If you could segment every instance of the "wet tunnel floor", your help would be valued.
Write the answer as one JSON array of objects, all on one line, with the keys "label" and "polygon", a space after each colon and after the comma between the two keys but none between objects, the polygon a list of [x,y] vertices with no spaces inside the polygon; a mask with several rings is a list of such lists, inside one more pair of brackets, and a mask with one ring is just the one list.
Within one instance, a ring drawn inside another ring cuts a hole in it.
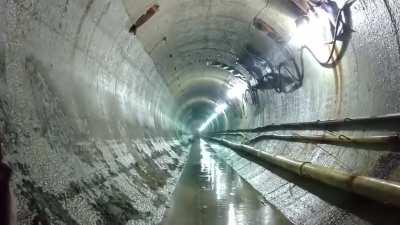
[{"label": "wet tunnel floor", "polygon": [[253,188],[236,173],[231,167],[221,160],[216,157],[213,151],[206,142],[202,140],[198,140],[193,143],[191,151],[183,172],[174,194],[171,208],[168,209],[161,225],[266,225],[282,225],[291,224],[281,213],[272,206],[266,202],[262,195]]}]

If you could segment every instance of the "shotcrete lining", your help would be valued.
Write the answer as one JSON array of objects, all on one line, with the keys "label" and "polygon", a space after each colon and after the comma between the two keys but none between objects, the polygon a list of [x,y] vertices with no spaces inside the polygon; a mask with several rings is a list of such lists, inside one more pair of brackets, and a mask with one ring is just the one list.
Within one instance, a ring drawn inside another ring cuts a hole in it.
[{"label": "shotcrete lining", "polygon": [[[241,52],[246,42],[265,39],[262,34],[248,29],[253,17],[265,5],[265,1],[187,1],[161,2],[161,13],[139,30],[138,37],[127,32],[132,23],[151,3],[145,0],[127,1],[87,0],[51,1],[42,0],[34,2],[9,1],[2,7],[0,25],[0,104],[7,102],[7,130],[10,143],[8,156],[15,170],[15,189],[19,203],[19,218],[22,223],[30,224],[33,217],[40,215],[61,224],[94,224],[99,221],[119,223],[144,224],[160,220],[186,155],[186,149],[170,132],[181,126],[180,121],[174,120],[174,112],[179,108],[172,90],[182,83],[180,71],[189,71],[193,64],[205,64],[209,59],[231,64]],[[256,127],[268,123],[291,122],[357,116],[365,116],[399,112],[400,106],[394,103],[400,98],[398,70],[400,66],[397,38],[396,19],[400,17],[399,5],[394,1],[380,1],[364,0],[356,3],[353,12],[355,32],[350,47],[341,65],[341,70],[333,71],[321,68],[307,55],[305,59],[306,75],[302,88],[291,94],[277,94],[271,91],[260,93],[261,107],[257,109],[249,107],[238,123],[233,123],[237,118],[227,115],[229,126]],[[296,223],[313,224],[349,224],[369,222],[325,201],[312,192],[296,186],[276,175],[226,151],[222,151],[222,156],[257,189]],[[350,172],[399,180],[399,154],[374,152],[337,146],[288,143],[270,140],[256,145],[272,153],[279,153],[299,160],[310,161],[335,168],[343,168]],[[269,46],[267,55],[274,56],[278,47],[269,39],[262,46]],[[285,9],[283,1],[274,0],[270,9]],[[357,131],[344,133],[350,135],[365,135],[377,133]],[[4,30],[6,34],[5,58],[1,55],[4,41]],[[1,73],[1,61],[5,61],[5,79]],[[199,70],[183,74],[188,79]],[[153,179],[168,176],[161,184]],[[391,19],[393,27],[381,26]],[[217,92],[226,93],[226,88],[221,87]],[[272,25],[279,25],[278,21],[270,20]],[[168,37],[166,43],[160,42],[164,36]],[[7,30],[3,28],[3,21],[7,21]],[[291,15],[289,8],[283,15]],[[181,103],[189,102],[188,98]]]},{"label": "shotcrete lining", "polygon": [[[262,110],[247,109],[248,118],[242,118],[242,128],[256,127],[271,123],[295,122],[341,118],[348,117],[377,115],[398,112],[400,107],[394,103],[399,96],[398,87],[400,78],[395,74],[399,67],[399,53],[392,50],[398,48],[396,42],[397,32],[395,28],[396,21],[392,21],[393,26],[381,27],[392,18],[397,18],[393,15],[400,12],[398,4],[388,1],[359,1],[354,6],[352,13],[355,32],[345,57],[339,66],[333,70],[321,68],[307,53],[305,59],[305,79],[302,88],[293,93],[287,94],[276,94],[271,91],[266,91],[260,95]],[[282,209],[296,222],[310,224],[339,223],[347,224],[360,223],[373,223],[343,210],[319,199],[315,194],[296,187],[292,187],[289,183],[250,163],[237,157],[232,157],[232,163],[236,165],[237,170],[247,178],[251,180],[254,186]],[[268,141],[256,145],[261,148],[277,154],[283,154],[299,160],[312,161],[325,166],[344,169],[350,172],[399,180],[398,173],[399,168],[398,153],[367,151],[359,148],[353,149],[348,147],[312,144],[304,144],[288,143],[280,141]],[[210,20],[215,27],[209,25],[210,34],[204,31],[208,25],[200,26],[196,25],[179,27],[188,39],[170,39],[183,41],[178,44],[168,42],[167,46],[184,46],[188,49],[199,49],[201,45],[213,47],[217,46],[214,57],[209,57],[216,60],[240,53],[243,42],[232,42],[239,44],[228,50],[230,39],[224,45],[219,36],[213,35],[215,30],[225,28],[218,28],[217,21]],[[170,73],[183,68],[185,63],[190,64],[197,61],[201,63],[211,54],[207,53],[192,54],[188,53],[183,57],[174,57],[173,61],[180,63],[178,67],[174,64],[174,69],[170,69],[166,66],[160,67],[163,74],[168,77]],[[179,49],[161,47],[152,53],[155,61],[162,59],[164,55],[174,50],[179,51]],[[392,133],[373,131],[346,131],[345,135],[363,136],[376,134],[387,135]],[[266,45],[255,43],[271,50],[265,54],[274,58],[279,58],[275,51],[280,48],[268,41]],[[206,37],[203,42],[195,36],[197,31]],[[238,21],[238,30],[248,33],[247,29],[240,26]],[[290,135],[294,131],[279,132],[279,135]],[[253,40],[265,40],[265,38],[255,36]],[[390,162],[384,167],[382,162]],[[252,40],[247,37],[243,41]],[[288,188],[281,186],[283,182]],[[316,217],[316,211],[321,213]],[[198,24],[203,23],[199,18]],[[194,18],[191,23],[196,24]],[[227,32],[232,33],[231,28]],[[316,132],[305,132],[311,134]]]},{"label": "shotcrete lining", "polygon": [[175,132],[180,126],[179,122],[173,120],[172,112],[176,104],[149,56],[138,41],[129,33],[125,25],[130,22],[120,1],[48,1],[42,0],[25,2],[7,1],[1,15],[6,17],[7,28],[1,30],[1,51],[2,53],[4,32],[8,41],[5,50],[6,56],[1,55],[1,63],[5,59],[6,73],[0,77],[1,133],[6,133],[7,147],[7,157],[14,171],[13,184],[18,202],[18,220],[20,224],[33,224],[39,220],[43,224],[156,224],[161,220],[168,198],[172,192],[188,150],[176,137]]}]

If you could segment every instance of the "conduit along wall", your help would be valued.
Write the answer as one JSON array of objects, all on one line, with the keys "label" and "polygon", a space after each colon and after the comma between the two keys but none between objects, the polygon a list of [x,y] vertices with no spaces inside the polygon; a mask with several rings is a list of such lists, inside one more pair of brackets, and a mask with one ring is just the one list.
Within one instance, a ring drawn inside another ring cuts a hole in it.
[{"label": "conduit along wall", "polygon": [[[267,138],[256,143],[252,147],[274,156],[278,155],[290,159],[313,164],[334,170],[343,171],[353,176],[363,176],[399,182],[400,158],[398,151],[398,144],[387,145],[355,144],[342,144],[337,142],[346,142],[347,137],[364,140],[370,137],[384,136],[397,138],[398,134],[398,118],[375,122],[369,119],[359,123],[350,119],[376,117],[397,116],[400,110],[398,102],[400,79],[398,75],[400,60],[397,23],[399,4],[393,1],[356,1],[351,8],[353,33],[345,54],[336,66],[328,67],[321,66],[306,50],[304,54],[304,77],[301,88],[291,93],[279,93],[275,90],[258,91],[259,108],[248,114],[249,123],[240,125],[236,132],[222,132],[223,138],[238,143],[247,141],[262,135]],[[213,149],[224,159],[270,201],[295,223],[301,224],[397,224],[400,220],[396,208],[359,198],[307,179],[298,179],[292,174],[264,164],[260,165],[232,151],[228,148],[213,144]],[[334,143],[321,143],[317,141],[306,140],[300,137],[325,137],[329,139],[339,139],[340,135],[343,139]],[[337,120],[347,122],[340,125],[329,126],[329,123]],[[308,31],[315,36],[317,29]],[[289,136],[298,140],[288,142]],[[317,121],[313,127],[308,121]],[[211,128],[208,131],[224,131]],[[391,26],[381,27],[383,23]],[[312,35],[306,37],[312,41]],[[322,62],[326,57],[319,57]],[[299,142],[299,138],[304,140]]]},{"label": "conduit along wall", "polygon": [[209,140],[220,144],[240,153],[246,153],[260,160],[284,169],[301,176],[313,179],[322,183],[338,188],[361,195],[379,202],[399,207],[400,205],[400,183],[381,179],[355,175],[341,171],[321,166],[315,165],[310,162],[299,161],[291,159],[278,155],[274,155],[258,150],[247,145],[233,143],[223,139],[207,138]]},{"label": "conduit along wall", "polygon": [[[186,132],[213,131],[253,128],[271,124],[373,116],[400,112],[399,97],[400,78],[398,74],[400,63],[398,30],[399,2],[388,0],[333,1],[339,8],[331,7],[333,15],[312,2],[314,11],[302,4],[300,10],[293,0],[194,1],[102,0],[63,0],[13,1],[0,1],[0,126],[7,158],[14,173],[12,185],[18,201],[18,221],[22,224],[153,224],[159,222],[186,156],[185,138],[175,136]],[[288,176],[280,176],[224,148],[216,147],[216,152],[295,224],[369,224],[396,223],[395,213],[379,214],[383,208],[339,194],[324,186],[300,185]],[[393,150],[372,151],[359,147],[270,140],[256,143],[255,148],[292,159],[341,170],[357,175],[399,181],[400,155]],[[334,131],[347,137],[392,136],[395,130],[379,129],[339,130]],[[330,135],[329,131],[295,130],[274,131],[273,135]],[[334,11],[344,17],[339,27],[334,21],[340,21]]]}]

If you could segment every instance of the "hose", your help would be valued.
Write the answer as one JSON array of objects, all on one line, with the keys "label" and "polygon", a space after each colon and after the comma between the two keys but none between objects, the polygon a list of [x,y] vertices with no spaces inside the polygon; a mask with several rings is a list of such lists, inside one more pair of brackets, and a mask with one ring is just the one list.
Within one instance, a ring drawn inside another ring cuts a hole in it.
[{"label": "hose", "polygon": [[252,147],[247,145],[238,144],[222,139],[221,139],[207,137],[205,138],[213,142],[229,148],[238,153],[249,155],[267,164],[276,166],[299,176],[314,180],[326,185],[337,188],[360,195],[365,197],[388,205],[400,207],[400,183],[395,181],[379,179],[372,177],[355,175],[347,172],[323,166],[317,165],[311,162],[303,161],[287,158],[284,156],[272,154]]},{"label": "hose", "polygon": [[[394,146],[400,144],[400,135],[380,136],[353,137],[344,135],[334,136],[328,136],[318,135],[314,136],[306,135],[279,135],[271,134],[269,135],[261,135],[254,138],[246,142],[246,144],[254,144],[266,140],[279,140],[292,142],[309,143],[317,143],[339,145],[386,145],[384,146],[390,145]],[[399,151],[395,148],[389,150],[397,152]],[[388,149],[384,148],[383,151],[388,151]]]},{"label": "hose", "polygon": [[[343,12],[358,0],[347,0],[343,7],[339,9],[336,19],[335,29],[333,37],[332,46],[328,59],[325,61],[320,61],[313,51],[307,46],[303,45],[300,50],[302,52],[301,57],[303,57],[303,51],[306,50],[310,53],[315,60],[322,66],[326,67],[330,67],[334,66],[340,61],[343,56],[343,54],[340,55],[332,62],[333,57],[337,44],[339,32],[339,27],[340,23],[344,23],[341,18]],[[344,26],[343,29],[345,29]]]},{"label": "hose", "polygon": [[400,113],[393,114],[389,114],[377,116],[369,117],[359,117],[340,119],[330,120],[326,120],[322,121],[320,120],[309,122],[299,122],[291,123],[271,124],[259,127],[243,129],[229,130],[211,133],[211,134],[222,133],[235,133],[239,132],[248,133],[255,133],[271,131],[284,130],[335,130],[339,129],[344,130],[350,130],[361,129],[363,130],[372,128],[376,130],[387,130],[400,131],[400,128],[396,125],[400,123]]}]

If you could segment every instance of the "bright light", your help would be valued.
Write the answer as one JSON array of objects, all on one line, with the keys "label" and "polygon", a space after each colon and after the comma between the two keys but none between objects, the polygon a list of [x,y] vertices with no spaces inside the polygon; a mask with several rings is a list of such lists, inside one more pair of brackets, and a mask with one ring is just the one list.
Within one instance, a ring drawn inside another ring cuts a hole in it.
[{"label": "bright light", "polygon": [[202,124],[198,130],[200,132],[201,132],[207,128],[213,121],[214,120],[217,118],[220,113],[215,113],[213,114],[208,118],[206,122]]},{"label": "bright light", "polygon": [[235,210],[233,203],[231,203],[229,204],[228,213],[228,225],[237,225],[236,221],[236,217]]},{"label": "bright light", "polygon": [[218,107],[215,108],[215,112],[208,118],[206,122],[201,125],[198,129],[199,132],[201,132],[205,130],[220,114],[224,113],[224,112],[228,107],[229,106],[225,103],[222,103],[216,106]]},{"label": "bright light", "polygon": [[298,24],[294,31],[291,35],[291,39],[289,43],[294,46],[300,47],[304,45],[315,44],[315,43],[320,41],[318,37],[320,35],[319,32],[321,30],[319,26],[310,18],[309,21],[305,20],[300,24]]},{"label": "bright light", "polygon": [[215,112],[218,114],[223,113],[228,107],[229,106],[225,103],[221,103],[223,104],[219,104],[215,109]]},{"label": "bright light", "polygon": [[307,16],[308,19],[303,19],[302,23],[298,24],[293,30],[291,34],[291,40],[289,41],[289,45],[299,48],[305,46],[309,48],[318,59],[324,59],[328,57],[330,52],[329,44],[327,43],[332,41],[332,35],[331,35],[329,18],[326,12],[316,9],[316,13],[312,13]]},{"label": "bright light", "polygon": [[326,32],[330,30],[329,23],[329,18],[325,11],[315,9],[318,12],[307,15],[307,19],[305,18],[292,30],[294,30],[291,35],[291,39],[289,43],[294,46],[300,47],[306,45],[312,47],[321,47],[321,45],[325,44],[325,40]]},{"label": "bright light", "polygon": [[227,97],[230,99],[235,99],[233,98],[241,99],[241,98],[248,88],[246,83],[238,80],[239,81],[234,82],[233,87],[229,89],[227,93]]},{"label": "bright light", "polygon": [[198,128],[199,133],[200,132],[204,131],[204,130],[206,127],[204,123],[200,128]]}]

